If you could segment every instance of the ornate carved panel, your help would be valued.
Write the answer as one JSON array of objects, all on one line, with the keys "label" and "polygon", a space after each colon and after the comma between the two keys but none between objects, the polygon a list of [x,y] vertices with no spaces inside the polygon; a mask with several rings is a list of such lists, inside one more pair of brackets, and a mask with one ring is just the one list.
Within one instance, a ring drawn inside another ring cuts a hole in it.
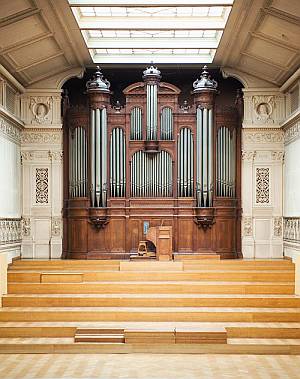
[{"label": "ornate carved panel", "polygon": [[36,203],[39,204],[48,204],[48,168],[36,168]]},{"label": "ornate carved panel", "polygon": [[267,206],[270,202],[270,169],[265,167],[261,167],[261,168],[257,167],[255,172],[256,178],[256,204],[267,204]]}]

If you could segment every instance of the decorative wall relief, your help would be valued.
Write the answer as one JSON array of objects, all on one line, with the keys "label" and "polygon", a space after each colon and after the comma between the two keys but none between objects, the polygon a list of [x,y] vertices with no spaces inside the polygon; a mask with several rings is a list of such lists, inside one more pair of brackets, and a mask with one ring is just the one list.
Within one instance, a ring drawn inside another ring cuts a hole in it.
[{"label": "decorative wall relief", "polygon": [[61,144],[62,140],[62,131],[59,129],[54,129],[50,130],[48,129],[45,131],[44,129],[40,130],[38,129],[34,130],[26,129],[22,132],[21,139],[22,144]]},{"label": "decorative wall relief", "polygon": [[52,109],[53,103],[53,97],[31,97],[30,100],[30,107],[33,117],[31,123],[36,123],[40,124],[49,123],[50,121],[50,113]]},{"label": "decorative wall relief", "polygon": [[243,138],[243,143],[279,143],[283,142],[284,139],[283,132],[280,130],[262,131],[264,130],[255,131],[251,130],[250,132],[245,130],[244,129]]},{"label": "decorative wall relief", "polygon": [[29,161],[34,159],[34,155],[32,151],[22,151],[21,154],[21,163],[23,163],[25,161]]},{"label": "decorative wall relief", "polygon": [[12,140],[14,142],[18,144],[20,143],[21,135],[21,129],[12,123],[5,119],[0,116],[0,133]]},{"label": "decorative wall relief", "polygon": [[22,235],[21,228],[21,219],[19,218],[0,218],[0,245],[21,242]]},{"label": "decorative wall relief", "polygon": [[274,123],[274,119],[273,121],[272,116],[274,109],[275,105],[274,96],[262,96],[256,95],[252,97],[252,100],[255,112],[256,117],[256,121],[261,123],[265,123],[269,122]]},{"label": "decorative wall relief", "polygon": [[57,236],[57,237],[61,236],[61,232],[62,225],[61,218],[59,217],[52,217],[51,222],[51,232],[52,236]]},{"label": "decorative wall relief", "polygon": [[39,204],[47,204],[48,202],[48,168],[36,168],[36,203]]},{"label": "decorative wall relief", "polygon": [[299,138],[300,138],[300,121],[299,121],[285,129],[284,134],[284,141],[285,145],[287,145],[296,140]]},{"label": "decorative wall relief", "polygon": [[253,235],[252,218],[253,217],[244,217],[243,220],[243,236],[248,237]]},{"label": "decorative wall relief", "polygon": [[270,170],[271,169],[263,167],[265,168],[256,168],[256,203],[259,204],[269,204],[270,202]]},{"label": "decorative wall relief", "polygon": [[49,151],[49,157],[51,161],[55,161],[60,162],[62,160],[63,156],[63,152],[61,151]]},{"label": "decorative wall relief", "polygon": [[242,160],[249,161],[253,161],[256,155],[256,151],[242,151]]},{"label": "decorative wall relief", "polygon": [[283,162],[284,158],[284,152],[282,151],[272,151],[271,154],[272,160],[275,161]]},{"label": "decorative wall relief", "polygon": [[26,217],[23,217],[22,220],[22,232],[24,237],[29,237],[31,234],[31,222],[30,218]]},{"label": "decorative wall relief", "polygon": [[273,223],[274,229],[274,236],[281,237],[282,235],[282,217],[275,217],[274,220],[274,225]]},{"label": "decorative wall relief", "polygon": [[284,217],[283,222],[283,237],[284,241],[300,243],[300,217]]}]

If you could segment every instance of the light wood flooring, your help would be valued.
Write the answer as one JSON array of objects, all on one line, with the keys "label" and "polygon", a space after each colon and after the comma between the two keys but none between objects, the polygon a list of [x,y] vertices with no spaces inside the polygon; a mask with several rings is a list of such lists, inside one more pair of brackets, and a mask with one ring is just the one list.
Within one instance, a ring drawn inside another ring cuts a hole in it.
[{"label": "light wood flooring", "polygon": [[89,378],[114,379],[198,379],[246,379],[284,379],[288,378],[295,379],[300,378],[300,356],[284,356],[232,355],[190,355],[183,356],[178,354],[167,355],[163,354],[152,355],[148,354],[132,354],[128,355],[108,354],[92,354],[88,355],[72,354],[10,354],[0,354],[0,378],[7,379],[40,379],[44,378],[51,379],[62,378],[66,379]]}]

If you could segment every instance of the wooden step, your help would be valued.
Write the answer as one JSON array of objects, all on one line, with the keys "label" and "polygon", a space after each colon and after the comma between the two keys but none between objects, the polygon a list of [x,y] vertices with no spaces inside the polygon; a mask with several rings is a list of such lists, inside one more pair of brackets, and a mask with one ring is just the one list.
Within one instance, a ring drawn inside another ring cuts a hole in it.
[{"label": "wooden step", "polygon": [[31,273],[22,271],[16,272],[8,272],[8,283],[70,283],[93,282],[99,282],[137,281],[220,281],[241,282],[239,281],[270,282],[292,282],[296,279],[294,271],[284,271],[270,272],[250,270],[242,272],[217,270],[209,271],[182,272],[159,272],[155,271],[137,272],[127,272],[123,271],[115,272],[91,272],[79,273],[71,272]]},{"label": "wooden step", "polygon": [[102,334],[97,335],[95,334],[76,334],[73,341],[81,343],[85,342],[94,343],[125,343],[124,334],[106,334],[108,335]]},{"label": "wooden step", "polygon": [[175,329],[148,330],[146,329],[142,330],[140,329],[136,330],[125,330],[124,334],[125,336],[125,343],[128,344],[175,344]]},{"label": "wooden step", "polygon": [[237,283],[225,282],[214,283],[208,282],[137,282],[133,283],[128,282],[103,282],[101,283],[78,283],[73,284],[67,283],[56,284],[48,283],[21,283],[23,284],[11,283],[8,284],[8,294],[68,294],[77,293],[86,294],[101,293],[105,294],[122,293],[133,293],[137,294],[156,293],[165,293],[182,294],[186,293],[195,294],[274,294],[294,294],[294,283],[282,283],[278,282],[258,283],[241,282]]},{"label": "wooden step", "polygon": [[204,328],[196,327],[192,329],[188,328],[175,328],[175,343],[192,344],[190,343],[201,344],[199,343],[206,344],[204,343],[213,344],[227,344],[227,333],[225,327],[217,327],[212,325]]},{"label": "wooden step", "polygon": [[163,308],[124,308],[92,308],[92,310],[84,308],[21,308],[4,308],[0,309],[0,321],[28,321],[50,322],[59,321],[108,321],[113,320],[117,321],[152,322],[181,322],[185,321],[194,322],[294,322],[300,322],[300,313],[298,308],[256,308],[252,309],[236,308]]},{"label": "wooden step", "polygon": [[267,327],[269,326],[261,327],[256,327],[252,326],[246,327],[241,327],[236,326],[232,327],[226,327],[228,338],[277,338],[300,339],[300,328],[290,327],[289,328],[285,327]]},{"label": "wooden step", "polygon": [[221,295],[217,294],[205,295],[188,295],[184,294],[180,295],[164,294],[137,295],[131,294],[97,294],[86,296],[80,294],[54,295],[14,295],[5,295],[2,299],[2,303],[3,307],[159,307],[163,308],[168,307],[244,307],[283,308],[287,307],[294,308],[300,308],[300,298],[292,295],[267,295],[254,297],[256,295]]},{"label": "wooden step", "polygon": [[188,261],[194,260],[198,261],[199,260],[220,260],[220,255],[216,254],[189,254],[179,253],[175,253],[174,256],[174,261],[181,261],[190,260]]},{"label": "wooden step", "polygon": [[11,338],[4,339],[0,339],[0,353],[11,354],[19,354],[24,353],[33,354],[37,353],[52,354],[124,354],[133,353],[156,354],[234,354],[242,355],[240,354],[281,355],[300,355],[300,341],[294,341],[282,340],[275,344],[270,341],[263,340],[251,341],[228,341],[231,343],[223,344],[218,343],[212,344],[181,344],[177,343],[171,344],[158,344],[160,343],[146,344],[112,343],[76,343],[67,339],[43,339],[39,338],[33,339]]}]

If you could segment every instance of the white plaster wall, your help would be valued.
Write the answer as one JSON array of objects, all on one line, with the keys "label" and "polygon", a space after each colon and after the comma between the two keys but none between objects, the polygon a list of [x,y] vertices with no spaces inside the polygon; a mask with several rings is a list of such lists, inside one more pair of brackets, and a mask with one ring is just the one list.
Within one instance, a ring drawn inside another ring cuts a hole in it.
[{"label": "white plaster wall", "polygon": [[284,174],[284,216],[289,217],[300,217],[300,137],[292,142],[285,146]]},{"label": "white plaster wall", "polygon": [[0,134],[0,181],[1,185],[0,196],[0,217],[16,218],[21,217],[21,195],[20,191],[21,187],[21,173],[20,150],[20,146]]}]

